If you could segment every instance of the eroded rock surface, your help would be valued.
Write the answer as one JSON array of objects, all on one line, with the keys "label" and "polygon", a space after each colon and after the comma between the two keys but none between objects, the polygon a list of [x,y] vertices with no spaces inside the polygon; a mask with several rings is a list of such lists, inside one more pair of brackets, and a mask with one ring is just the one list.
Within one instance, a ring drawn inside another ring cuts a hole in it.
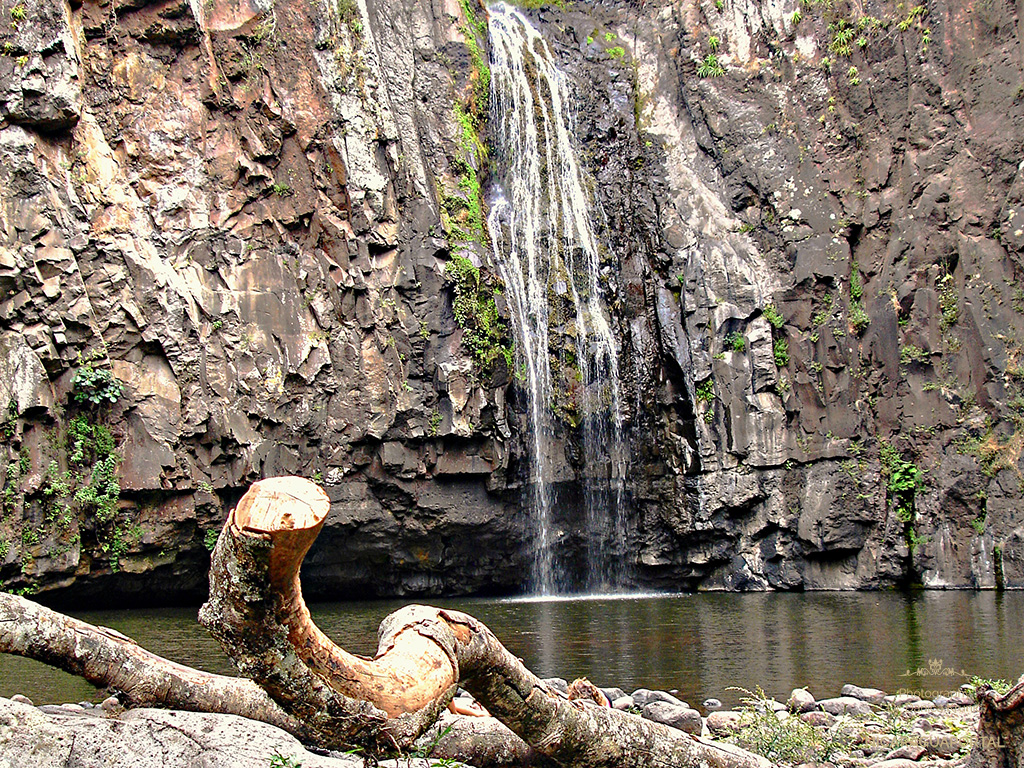
[{"label": "eroded rock surface", "polygon": [[[534,546],[522,487],[528,478],[524,397],[506,367],[482,367],[444,271],[456,251],[480,267],[485,292],[495,278],[475,204],[486,198],[489,165],[465,123],[486,143],[484,8],[475,2],[388,0],[320,4],[294,0],[33,3],[0,0],[0,318],[3,478],[0,579],[7,587],[102,599],[195,597],[204,590],[210,538],[248,483],[265,475],[302,474],[325,484],[335,506],[305,572],[311,596],[345,597],[520,590]],[[629,461],[629,536],[622,549],[636,584],[673,589],[859,588],[918,582],[931,586],[1024,586],[1024,509],[1020,455],[1024,440],[1024,322],[1019,21],[1013,8],[942,0],[911,8],[881,1],[867,7],[603,0],[530,12],[574,85],[578,139],[594,185],[605,300],[619,346]],[[578,432],[567,423],[558,438],[560,534],[579,559]]]}]

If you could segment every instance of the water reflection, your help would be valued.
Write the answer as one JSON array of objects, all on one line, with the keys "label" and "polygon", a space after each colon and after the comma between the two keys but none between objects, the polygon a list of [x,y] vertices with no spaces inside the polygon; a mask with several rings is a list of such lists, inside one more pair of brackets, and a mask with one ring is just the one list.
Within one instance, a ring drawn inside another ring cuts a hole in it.
[{"label": "water reflection", "polygon": [[[717,594],[577,600],[436,600],[435,604],[469,613],[486,622],[516,655],[541,676],[588,677],[602,685],[674,689],[693,704],[712,696],[734,705],[744,695],[733,687],[752,690],[758,685],[775,696],[786,696],[792,688],[806,685],[818,696],[834,695],[847,682],[889,690],[941,691],[956,688],[967,674],[1013,679],[1024,671],[1019,645],[1019,629],[1024,623],[1024,593],[929,592],[910,595],[895,593]],[[107,625],[135,638],[144,647],[183,663],[216,672],[233,673],[230,663],[196,622],[194,609],[165,609],[156,611],[91,612],[79,614],[86,621]],[[376,629],[381,619],[403,603],[391,602],[322,604],[313,607],[314,619],[335,641],[355,653],[372,654],[376,647]],[[88,684],[25,660],[0,655],[0,696],[24,692],[38,703],[98,698]]]}]

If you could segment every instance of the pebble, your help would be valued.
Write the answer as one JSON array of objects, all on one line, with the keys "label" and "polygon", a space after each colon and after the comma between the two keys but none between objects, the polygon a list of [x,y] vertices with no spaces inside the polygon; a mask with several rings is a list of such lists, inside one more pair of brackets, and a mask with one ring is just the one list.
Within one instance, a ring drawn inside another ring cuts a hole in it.
[{"label": "pebble", "polygon": [[920,760],[928,751],[922,746],[918,745],[906,745],[890,752],[885,756],[884,760],[907,759],[914,761]]},{"label": "pebble", "polygon": [[827,712],[818,710],[807,712],[799,715],[800,719],[804,722],[814,726],[828,727],[835,723],[836,717]]},{"label": "pebble", "polygon": [[904,707],[905,710],[912,711],[933,709],[937,707],[934,702],[926,699],[923,699],[918,701],[908,703]]},{"label": "pebble", "polygon": [[799,688],[793,690],[787,702],[788,709],[799,714],[811,711],[817,707],[817,705],[813,695],[806,688]]},{"label": "pebble", "polygon": [[873,688],[863,688],[850,684],[842,686],[841,692],[841,696],[847,696],[851,697],[874,704],[880,704],[884,699],[886,695],[884,691]]},{"label": "pebble", "polygon": [[674,696],[664,691],[652,690],[641,688],[632,693],[632,697],[636,706],[643,708],[648,704],[656,701],[660,701],[689,708],[687,704]]},{"label": "pebble", "polygon": [[713,712],[721,709],[723,705],[721,701],[715,698],[709,698],[705,699],[702,705],[707,711]]},{"label": "pebble", "polygon": [[884,696],[883,702],[902,707],[913,702],[920,701],[920,697],[912,694],[901,694],[897,695]]},{"label": "pebble", "polygon": [[857,716],[870,715],[873,711],[871,705],[864,701],[848,696],[843,696],[835,698],[822,700],[817,703],[821,709],[836,716],[845,714]]},{"label": "pebble", "polygon": [[646,719],[673,727],[693,735],[699,735],[703,726],[703,719],[699,713],[685,705],[674,704],[666,701],[654,700],[642,707],[641,715]]},{"label": "pebble", "polygon": [[114,713],[122,710],[122,706],[119,700],[113,696],[109,696],[98,706],[107,713]]},{"label": "pebble", "polygon": [[742,715],[738,712],[732,711],[716,711],[709,714],[706,720],[707,727],[710,732],[716,735],[729,735],[738,729]]},{"label": "pebble", "polygon": [[629,695],[625,695],[612,701],[612,708],[619,710],[627,710],[635,706],[633,698]]},{"label": "pebble", "polygon": [[79,704],[71,703],[65,703],[60,705],[61,708],[68,711],[78,712],[82,712],[86,709]]}]

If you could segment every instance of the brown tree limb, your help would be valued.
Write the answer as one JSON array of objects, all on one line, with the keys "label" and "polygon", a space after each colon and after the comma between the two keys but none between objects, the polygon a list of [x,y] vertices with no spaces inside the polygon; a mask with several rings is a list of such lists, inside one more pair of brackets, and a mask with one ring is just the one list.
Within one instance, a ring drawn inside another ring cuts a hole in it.
[{"label": "brown tree limb", "polygon": [[988,685],[977,692],[979,707],[978,740],[966,764],[966,768],[1024,768],[1024,675],[1010,690],[1001,695]]},{"label": "brown tree limb", "polygon": [[110,629],[94,626],[53,611],[21,597],[0,592],[0,652],[31,658],[84,678],[95,685],[115,689],[126,704],[137,707],[157,705],[192,711],[236,714],[277,726],[301,739],[306,737],[306,730],[302,723],[284,712],[261,688],[250,680],[211,674],[178,664],[141,648],[132,640]]},{"label": "brown tree limb", "polygon": [[435,721],[459,682],[467,688],[493,715],[539,753],[560,764],[586,768],[645,768],[652,766],[723,768],[763,768],[769,761],[734,747],[708,742],[630,714],[566,698],[537,678],[478,621],[465,614],[421,606],[409,606],[390,615],[381,625],[379,651],[372,660],[354,656],[337,647],[314,626],[302,599],[297,573],[302,560],[322,526],[330,504],[320,487],[300,478],[277,478],[255,483],[229,517],[214,552],[211,573],[211,599],[200,612],[200,620],[214,635],[243,672],[259,683],[287,711],[304,722],[325,746],[354,742],[384,746],[389,741],[404,747]]}]

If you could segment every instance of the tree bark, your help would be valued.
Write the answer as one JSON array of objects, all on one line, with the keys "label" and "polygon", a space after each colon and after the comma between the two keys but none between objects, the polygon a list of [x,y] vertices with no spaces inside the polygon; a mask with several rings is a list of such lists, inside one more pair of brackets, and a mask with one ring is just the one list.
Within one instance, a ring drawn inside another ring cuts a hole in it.
[{"label": "tree bark", "polygon": [[1024,676],[1006,693],[1001,695],[989,686],[977,691],[979,707],[978,741],[969,758],[966,768],[1024,768]]},{"label": "tree bark", "polygon": [[381,626],[378,653],[372,660],[346,653],[316,628],[302,599],[298,576],[301,562],[319,532],[330,506],[321,488],[302,478],[275,478],[254,484],[229,516],[212,556],[210,601],[200,611],[200,621],[219,640],[242,672],[260,684],[288,713],[304,722],[323,746],[358,743],[378,749],[391,745],[405,748],[435,720],[461,683],[499,720],[540,754],[574,768],[646,768],[653,766],[724,768],[761,768],[770,762],[732,746],[709,742],[617,710],[565,698],[534,675],[496,639],[482,623],[464,613],[411,605],[388,616]]},{"label": "tree bark", "polygon": [[301,722],[287,714],[252,680],[210,674],[181,665],[145,650],[129,638],[105,627],[97,627],[50,610],[19,596],[0,592],[0,651],[37,660],[81,677],[98,686],[114,689],[128,706],[164,706],[183,710],[235,714],[274,725],[301,739],[308,739],[307,730]]}]

